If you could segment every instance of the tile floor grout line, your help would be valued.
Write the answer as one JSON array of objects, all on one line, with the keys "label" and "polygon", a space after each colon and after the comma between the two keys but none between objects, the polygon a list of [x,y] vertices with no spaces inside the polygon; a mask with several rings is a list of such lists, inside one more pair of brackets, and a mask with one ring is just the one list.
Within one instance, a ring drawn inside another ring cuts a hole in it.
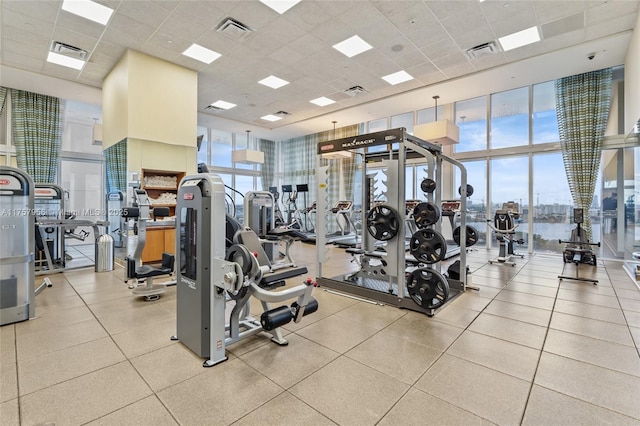
[{"label": "tile floor grout line", "polygon": [[[631,332],[630,325],[628,321],[627,316],[620,302],[620,297],[619,297],[615,287],[614,287],[612,283],[612,288],[621,311],[627,327],[627,329],[636,348],[636,353],[637,351],[639,358],[640,356],[640,347],[639,343],[640,343],[635,341],[633,333]],[[605,271],[607,271],[607,275],[611,281],[611,278],[605,266]]]},{"label": "tile floor grout line", "polygon": [[545,332],[545,334],[539,354],[538,359],[531,382],[527,396],[525,404],[525,408],[520,419],[520,426],[524,421],[531,396],[540,364],[541,359],[544,352],[544,349],[549,332],[551,323],[555,310],[555,306],[558,299],[558,295],[560,290],[560,284],[563,282],[558,278],[558,286],[556,291],[556,295],[548,322]]}]

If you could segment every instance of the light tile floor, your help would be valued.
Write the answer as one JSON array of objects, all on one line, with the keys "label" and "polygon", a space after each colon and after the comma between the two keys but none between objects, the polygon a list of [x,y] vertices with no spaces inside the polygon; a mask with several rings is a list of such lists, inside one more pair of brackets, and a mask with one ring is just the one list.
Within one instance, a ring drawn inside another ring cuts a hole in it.
[{"label": "light tile floor", "polygon": [[[209,369],[182,344],[168,339],[176,331],[175,287],[170,287],[159,301],[149,302],[133,297],[122,280],[123,270],[96,274],[90,268],[50,276],[55,286],[38,295],[35,320],[0,327],[0,425],[82,424],[111,425],[229,425],[375,425],[475,424],[526,425],[585,424],[640,425],[640,291],[617,262],[601,262],[597,269],[583,264],[579,273],[597,277],[599,285],[557,279],[564,265],[560,256],[532,256],[518,260],[515,267],[485,263],[496,254],[476,249],[468,255],[473,282],[481,291],[469,291],[452,301],[431,317],[387,306],[378,306],[315,289],[320,309],[299,323],[284,327],[289,346],[280,347],[257,335],[229,347],[229,361]],[[332,249],[333,263],[324,266],[329,276],[354,267],[348,255]],[[302,245],[296,251],[299,263],[307,265],[314,276],[315,247]],[[573,274],[571,263],[565,273]]]}]

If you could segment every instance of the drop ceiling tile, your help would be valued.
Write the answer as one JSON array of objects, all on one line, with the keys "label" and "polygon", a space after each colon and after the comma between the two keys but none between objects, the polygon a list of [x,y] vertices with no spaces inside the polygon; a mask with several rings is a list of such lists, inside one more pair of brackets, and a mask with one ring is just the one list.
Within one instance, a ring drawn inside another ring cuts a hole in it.
[{"label": "drop ceiling tile", "polygon": [[342,21],[336,19],[332,19],[310,31],[311,34],[331,46],[340,42],[354,35],[355,35],[354,30]]},{"label": "drop ceiling tile", "polygon": [[507,62],[506,57],[501,53],[498,53],[490,55],[485,56],[469,61],[474,67],[477,71],[488,69],[498,66],[503,65]]},{"label": "drop ceiling tile", "polygon": [[256,3],[248,1],[233,1],[234,6],[229,13],[231,17],[247,25],[253,29],[258,31],[280,16],[279,14],[267,6],[261,3]]},{"label": "drop ceiling tile", "polygon": [[156,58],[164,60],[168,62],[174,62],[178,56],[182,56],[181,53],[174,51],[176,50],[168,49],[161,45],[150,43],[145,44],[145,53]]},{"label": "drop ceiling tile", "polygon": [[586,9],[586,2],[567,0],[557,0],[552,2],[542,1],[537,1],[533,2],[535,9],[535,13],[540,23],[543,24],[558,19],[578,13]]},{"label": "drop ceiling tile", "polygon": [[33,32],[26,31],[22,28],[12,25],[4,24],[2,27],[2,42],[4,43],[9,40],[13,40],[29,45],[47,45],[51,41],[50,38],[44,35],[32,33]]},{"label": "drop ceiling tile", "polygon": [[459,52],[457,52],[452,54],[433,60],[434,65],[441,70],[445,70],[449,68],[456,67],[469,63],[465,55]]},{"label": "drop ceiling tile", "polygon": [[418,29],[428,29],[430,26],[438,24],[437,19],[426,4],[425,2],[388,2],[384,1],[380,3],[408,3],[408,7],[400,10],[388,18],[390,22],[403,31],[408,31],[410,27]]},{"label": "drop ceiling tile", "polygon": [[421,48],[427,45],[429,45],[442,40],[451,39],[451,37],[438,21],[432,25],[421,27],[411,26],[409,30],[404,34],[417,48]]},{"label": "drop ceiling tile", "polygon": [[637,15],[631,14],[632,15],[623,16],[617,19],[611,20],[604,23],[590,26],[585,29],[585,40],[593,40],[621,32],[628,31],[632,31],[637,20]]},{"label": "drop ceiling tile", "polygon": [[15,26],[21,28],[26,31],[35,34],[49,37],[54,27],[53,23],[45,21],[16,12],[12,10],[2,10],[2,20],[3,24]]},{"label": "drop ceiling tile", "polygon": [[432,80],[434,74],[441,73],[438,69],[434,64],[429,61],[427,61],[420,64],[415,65],[411,67],[407,68],[407,72],[413,76],[418,80],[424,83]]},{"label": "drop ceiling tile", "polygon": [[527,58],[545,53],[547,50],[544,43],[534,43],[529,45],[508,51],[503,53],[509,62],[510,62]]},{"label": "drop ceiling tile", "polygon": [[115,45],[121,46],[121,47],[133,49],[142,51],[142,46],[145,40],[141,40],[131,35],[115,29],[114,30],[110,25],[106,30],[101,40],[109,43]]},{"label": "drop ceiling tile", "polygon": [[473,65],[467,62],[450,68],[443,69],[442,72],[446,77],[446,79],[450,79],[470,74],[475,71]]},{"label": "drop ceiling tile", "polygon": [[302,1],[283,15],[282,16],[296,25],[305,31],[309,31],[333,18],[333,15],[329,13],[315,1]]},{"label": "drop ceiling tile", "polygon": [[289,66],[302,61],[304,59],[304,55],[300,53],[296,50],[292,48],[287,45],[285,45],[268,55],[269,58],[273,60],[278,62],[283,65],[289,65]]},{"label": "drop ceiling tile", "polygon": [[[249,48],[249,43],[245,43],[239,42],[219,33],[213,28],[194,41],[198,44],[202,46],[215,51],[224,55],[229,53],[239,48]],[[250,33],[247,37],[247,41],[249,41],[255,37],[259,37],[259,35],[255,33]],[[260,51],[253,50],[252,53],[259,55]]]},{"label": "drop ceiling tile", "polygon": [[289,47],[297,51],[302,54],[306,55],[310,55],[327,48],[327,43],[311,34],[307,33],[298,39],[293,41],[289,43]]},{"label": "drop ceiling tile", "polygon": [[20,41],[11,40],[2,43],[2,52],[10,52],[24,56],[40,60],[46,60],[48,49],[48,45],[31,45],[23,43]]},{"label": "drop ceiling tile", "polygon": [[191,41],[161,31],[157,31],[145,42],[145,49],[163,49],[171,51],[177,54],[180,54],[192,45]]},{"label": "drop ceiling tile", "polygon": [[373,49],[356,56],[353,58],[355,62],[364,67],[374,74],[381,77],[400,70],[397,64],[376,49]]},{"label": "drop ceiling tile", "polygon": [[92,54],[97,54],[112,58],[119,60],[122,56],[126,50],[126,49],[120,46],[110,43],[103,41],[102,40],[94,50]]},{"label": "drop ceiling tile", "polygon": [[440,58],[449,54],[453,51],[458,51],[459,47],[452,38],[447,38],[425,46],[420,49],[423,54],[428,58],[432,60]]},{"label": "drop ceiling tile", "polygon": [[55,22],[60,2],[56,1],[47,1],[7,0],[3,0],[3,14],[9,11],[15,12],[45,22],[53,24]]},{"label": "drop ceiling tile", "polygon": [[154,27],[143,22],[138,21],[128,16],[121,14],[117,14],[111,18],[108,29],[112,29],[134,37],[143,43],[156,31]]},{"label": "drop ceiling tile", "polygon": [[357,7],[353,7],[337,16],[336,18],[354,30],[354,33],[358,34],[364,28],[379,24],[386,19],[378,9],[369,2],[360,2]]},{"label": "drop ceiling tile", "polygon": [[388,20],[377,21],[376,24],[364,26],[357,30],[358,35],[374,47],[377,47],[386,43],[391,39],[405,38],[400,30]]},{"label": "drop ceiling tile", "polygon": [[527,15],[535,17],[535,9],[532,1],[512,1],[507,3],[491,1],[485,1],[479,5],[482,12],[490,22],[499,22],[511,20],[520,16],[525,16]]},{"label": "drop ceiling tile", "polygon": [[394,63],[398,65],[399,68],[407,70],[409,68],[426,62],[431,63],[421,51],[415,50],[416,51],[411,51],[392,59]]},{"label": "drop ceiling tile", "polygon": [[94,74],[88,73],[83,72],[80,77],[76,80],[78,83],[93,87],[102,88],[103,78],[100,74]]},{"label": "drop ceiling tile", "polygon": [[454,38],[455,41],[462,51],[464,51],[469,48],[473,47],[492,41],[496,40],[496,36],[489,28],[483,27],[485,28],[474,29],[469,31]]},{"label": "drop ceiling tile", "polygon": [[73,14],[61,11],[55,24],[57,29],[61,28],[75,32],[96,39],[100,38],[103,32],[105,27],[100,24]]},{"label": "drop ceiling tile", "polygon": [[500,37],[514,33],[537,25],[535,14],[524,13],[522,14],[512,16],[506,19],[493,21],[491,27],[496,37]]},{"label": "drop ceiling tile", "polygon": [[0,62],[4,65],[10,66],[21,69],[28,70],[34,72],[40,72],[44,65],[44,60],[38,58],[27,56],[22,55],[13,51],[5,50],[3,43],[3,48],[0,54],[1,60]]},{"label": "drop ceiling tile", "polygon": [[433,72],[435,73],[421,75],[417,80],[421,82],[422,84],[426,86],[438,83],[443,81],[447,79],[446,75],[443,72],[439,71]]},{"label": "drop ceiling tile", "polygon": [[370,3],[375,6],[383,15],[387,17],[391,17],[403,12],[408,9],[417,5],[422,5],[422,1],[398,1],[378,0],[374,0]]},{"label": "drop ceiling tile", "polygon": [[153,0],[149,1],[156,6],[172,11],[177,8],[177,6],[182,2],[179,0]]},{"label": "drop ceiling tile", "polygon": [[467,14],[477,16],[481,14],[479,1],[471,0],[473,1],[446,1],[432,0],[425,2],[434,15],[441,20],[457,14]]},{"label": "drop ceiling tile", "polygon": [[215,27],[221,20],[227,16],[230,9],[234,7],[234,2],[219,1],[181,1],[173,12],[178,13],[186,17],[196,23],[209,28]]},{"label": "drop ceiling tile", "polygon": [[210,27],[200,24],[185,16],[177,13],[172,13],[162,24],[158,29],[158,31],[180,39],[189,40],[197,39],[205,34],[210,28]]},{"label": "drop ceiling tile", "polygon": [[112,19],[123,16],[129,17],[135,21],[141,22],[154,27],[161,25],[168,17],[171,13],[171,11],[156,5],[151,2],[143,0],[138,0],[134,1],[122,1],[115,14]]},{"label": "drop ceiling tile", "polygon": [[618,1],[616,2],[606,2],[594,7],[587,9],[586,14],[586,21],[587,25],[594,25],[628,16],[637,13],[640,5],[640,2],[636,1]]},{"label": "drop ceiling tile", "polygon": [[80,73],[80,71],[70,68],[50,63],[46,62],[42,66],[42,71],[46,72],[48,75],[68,80],[76,80],[76,79]]}]

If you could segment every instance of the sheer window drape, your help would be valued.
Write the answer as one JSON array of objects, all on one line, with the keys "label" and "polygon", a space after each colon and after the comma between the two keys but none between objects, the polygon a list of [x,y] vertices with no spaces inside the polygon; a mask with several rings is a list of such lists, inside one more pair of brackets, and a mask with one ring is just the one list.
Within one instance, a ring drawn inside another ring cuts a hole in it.
[{"label": "sheer window drape", "polygon": [[16,149],[16,158],[18,167],[24,170],[38,183],[55,183],[61,144],[61,134],[62,112],[61,102],[59,98],[19,90],[11,89],[12,127],[13,136]]},{"label": "sheer window drape", "polygon": [[[555,81],[556,95],[556,108],[564,165],[569,186],[575,207],[584,209],[587,213],[592,204],[601,156],[601,149],[610,108],[611,97],[612,68],[566,77]],[[589,240],[592,240],[591,219],[586,213],[584,227],[587,231]]]}]

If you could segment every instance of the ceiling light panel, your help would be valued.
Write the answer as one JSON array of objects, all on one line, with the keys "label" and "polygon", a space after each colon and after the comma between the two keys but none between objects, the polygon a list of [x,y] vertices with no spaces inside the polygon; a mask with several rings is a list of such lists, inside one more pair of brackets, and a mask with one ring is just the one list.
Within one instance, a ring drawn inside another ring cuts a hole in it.
[{"label": "ceiling light panel", "polygon": [[66,11],[106,26],[114,10],[90,0],[64,0],[61,9]]},{"label": "ceiling light panel", "polygon": [[529,28],[500,38],[498,40],[504,52],[517,48],[540,41],[540,37],[539,32],[537,26]]},{"label": "ceiling light panel", "polygon": [[282,119],[283,118],[275,115],[270,114],[262,117],[260,118],[267,121],[274,122]]},{"label": "ceiling light panel", "polygon": [[280,14],[282,14],[297,4],[301,0],[260,0],[260,2],[264,4]]},{"label": "ceiling light panel", "polygon": [[216,52],[194,43],[189,48],[185,50],[182,54],[204,63],[209,64],[218,59],[221,55],[220,53]]},{"label": "ceiling light panel", "polygon": [[86,62],[78,59],[73,58],[53,52],[49,52],[47,59],[48,62],[78,70],[82,69]]},{"label": "ceiling light panel", "polygon": [[309,101],[312,103],[319,106],[326,106],[335,103],[335,101],[329,98],[325,97],[320,97]]},{"label": "ceiling light panel", "polygon": [[372,46],[358,36],[355,35],[343,41],[332,46],[334,48],[342,53],[346,56],[350,58],[366,51],[372,49]]},{"label": "ceiling light panel", "polygon": [[236,107],[237,105],[223,100],[219,100],[215,102],[210,105],[217,108],[220,108],[226,110]]},{"label": "ceiling light panel", "polygon": [[413,79],[413,77],[405,71],[403,70],[398,72],[381,77],[390,84],[393,85],[399,84]]},{"label": "ceiling light panel", "polygon": [[271,75],[259,81],[258,83],[274,89],[277,89],[286,85],[290,83],[289,82],[285,80],[279,78],[273,75]]}]

